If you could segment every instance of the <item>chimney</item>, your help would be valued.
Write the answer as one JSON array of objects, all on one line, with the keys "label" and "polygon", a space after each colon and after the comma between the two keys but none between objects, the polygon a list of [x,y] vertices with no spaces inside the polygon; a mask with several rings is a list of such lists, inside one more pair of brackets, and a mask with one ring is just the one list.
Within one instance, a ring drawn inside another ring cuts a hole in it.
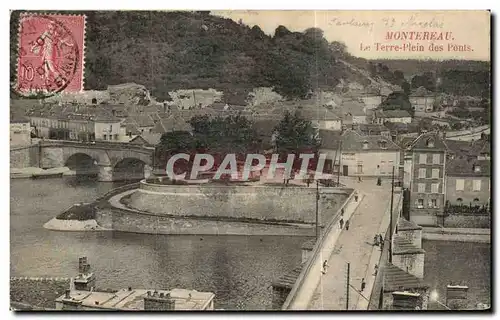
[{"label": "chimney", "polygon": [[87,257],[82,257],[80,258],[79,259],[79,273],[84,274],[86,270],[84,269],[86,269],[87,261]]},{"label": "chimney", "polygon": [[144,311],[160,311],[175,310],[175,300],[171,298],[169,294],[160,293],[159,296],[157,291],[154,292],[157,293],[152,295],[152,296],[148,294],[148,295],[144,297]]}]

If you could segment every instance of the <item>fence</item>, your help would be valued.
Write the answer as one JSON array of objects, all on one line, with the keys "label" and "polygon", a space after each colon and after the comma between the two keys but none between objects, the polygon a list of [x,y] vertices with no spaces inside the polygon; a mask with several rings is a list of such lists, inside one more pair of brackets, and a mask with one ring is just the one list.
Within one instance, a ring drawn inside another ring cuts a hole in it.
[{"label": "fence", "polygon": [[339,208],[337,212],[332,218],[325,228],[316,242],[309,258],[299,275],[289,294],[282,307],[282,310],[287,310],[294,302],[297,295],[298,291],[302,289],[306,278],[308,274],[310,274],[312,269],[315,262],[318,258],[322,248],[325,236],[331,232],[333,228],[337,227],[337,218],[340,214],[341,210],[349,204],[352,200],[357,191],[353,190],[348,198],[344,201],[343,205]]}]

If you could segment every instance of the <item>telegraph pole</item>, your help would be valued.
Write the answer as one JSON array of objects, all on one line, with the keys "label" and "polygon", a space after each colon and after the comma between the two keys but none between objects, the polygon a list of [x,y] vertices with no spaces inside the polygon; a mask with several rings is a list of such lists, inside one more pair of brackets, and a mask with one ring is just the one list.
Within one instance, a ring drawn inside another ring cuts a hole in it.
[{"label": "telegraph pole", "polygon": [[340,140],[339,160],[339,164],[337,180],[337,187],[341,186],[340,185],[340,181],[339,183],[340,179],[341,165],[342,147],[342,140]]},{"label": "telegraph pole", "polygon": [[390,211],[390,232],[389,255],[389,262],[392,263],[392,248],[393,228],[393,211],[394,191],[394,172],[395,168],[393,165],[392,171],[392,175],[391,192]]},{"label": "telegraph pole", "polygon": [[349,308],[349,296],[350,278],[350,263],[347,263],[347,277],[346,294],[346,310],[350,309]]},{"label": "telegraph pole", "polygon": [[319,240],[320,235],[319,220],[319,182],[320,181],[316,180],[316,210],[315,214],[316,222],[316,240]]}]

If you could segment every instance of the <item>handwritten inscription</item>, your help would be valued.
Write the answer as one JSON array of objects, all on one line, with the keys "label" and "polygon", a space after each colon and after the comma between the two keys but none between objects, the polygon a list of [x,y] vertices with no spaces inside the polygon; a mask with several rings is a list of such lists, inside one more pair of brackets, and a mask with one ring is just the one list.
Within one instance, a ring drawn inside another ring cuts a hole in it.
[{"label": "handwritten inscription", "polygon": [[417,13],[407,18],[403,19],[392,17],[385,17],[378,20],[363,20],[352,18],[344,18],[334,17],[329,21],[329,25],[340,27],[348,27],[363,28],[372,31],[377,26],[381,26],[385,28],[397,29],[398,28],[440,29],[444,28],[444,22],[435,17],[424,19],[420,18]]}]

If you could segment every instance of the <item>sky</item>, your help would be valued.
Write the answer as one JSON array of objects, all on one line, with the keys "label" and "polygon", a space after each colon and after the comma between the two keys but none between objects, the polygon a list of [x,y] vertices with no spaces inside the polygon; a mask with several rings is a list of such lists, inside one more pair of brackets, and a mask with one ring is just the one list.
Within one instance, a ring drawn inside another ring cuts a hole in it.
[{"label": "sky", "polygon": [[[490,13],[486,11],[348,11],[267,11],[247,10],[245,11],[212,11],[212,14],[230,18],[236,21],[240,19],[247,25],[252,26],[257,25],[266,33],[272,35],[277,26],[283,25],[292,31],[302,31],[311,27],[318,27],[324,31],[325,38],[329,41],[340,41],[345,43],[349,52],[355,56],[371,59],[457,59],[490,61]],[[392,32],[392,37],[403,36],[400,32],[415,32],[412,40],[386,40],[388,32]],[[426,40],[423,32],[429,32]],[[441,33],[444,40],[438,40]],[[446,35],[450,36],[448,40],[444,39]],[[435,38],[431,40],[432,33]]]}]

